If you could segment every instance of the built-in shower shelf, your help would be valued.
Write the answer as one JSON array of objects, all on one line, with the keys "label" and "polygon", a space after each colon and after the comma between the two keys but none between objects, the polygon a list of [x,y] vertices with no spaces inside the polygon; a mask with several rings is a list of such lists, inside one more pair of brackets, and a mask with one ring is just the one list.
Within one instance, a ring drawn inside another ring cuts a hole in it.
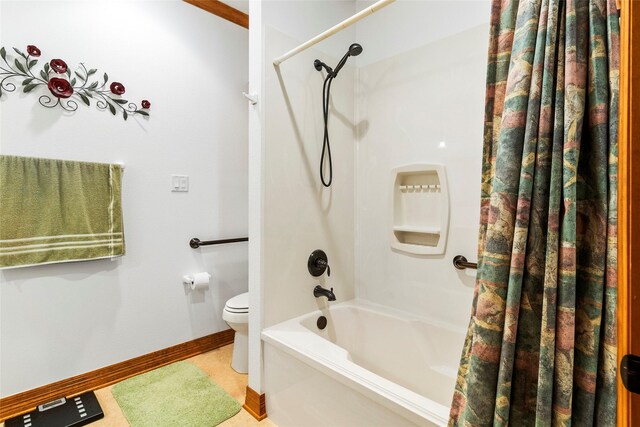
[{"label": "built-in shower shelf", "polygon": [[412,233],[427,234],[433,234],[438,235],[442,232],[439,227],[434,227],[412,226],[394,226],[393,229],[395,231]]},{"label": "built-in shower shelf", "polygon": [[431,255],[444,254],[448,230],[449,208],[449,198],[444,166],[429,164],[412,164],[398,167],[392,171],[392,205],[391,244],[392,248],[403,252],[421,255]]}]

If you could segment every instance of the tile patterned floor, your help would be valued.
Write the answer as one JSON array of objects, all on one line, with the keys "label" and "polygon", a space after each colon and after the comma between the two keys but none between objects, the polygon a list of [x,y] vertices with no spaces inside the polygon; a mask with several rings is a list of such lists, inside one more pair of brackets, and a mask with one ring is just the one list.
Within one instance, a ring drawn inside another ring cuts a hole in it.
[{"label": "tile patterned floor", "polygon": [[[236,373],[230,366],[233,346],[229,345],[194,357],[187,360],[197,366],[210,376],[221,387],[242,404],[244,403],[247,380],[247,375]],[[93,427],[128,427],[129,425],[111,393],[112,385],[95,391],[97,397],[105,415],[103,419],[89,425]],[[242,408],[241,411],[233,417],[220,424],[221,427],[277,427],[268,418],[259,422]],[[0,423],[0,427],[4,427],[4,423]]]}]

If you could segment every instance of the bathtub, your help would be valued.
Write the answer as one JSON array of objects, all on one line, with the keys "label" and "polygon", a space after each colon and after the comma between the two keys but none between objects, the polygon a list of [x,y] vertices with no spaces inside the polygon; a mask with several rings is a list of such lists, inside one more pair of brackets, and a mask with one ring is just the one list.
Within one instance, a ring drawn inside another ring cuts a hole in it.
[{"label": "bathtub", "polygon": [[[266,328],[262,333],[264,344],[264,388],[269,416],[279,427],[346,426],[443,426],[447,423],[465,331],[433,320],[413,317],[399,311],[358,300],[351,300]],[[327,327],[321,331],[315,323],[321,315],[327,318]]]}]

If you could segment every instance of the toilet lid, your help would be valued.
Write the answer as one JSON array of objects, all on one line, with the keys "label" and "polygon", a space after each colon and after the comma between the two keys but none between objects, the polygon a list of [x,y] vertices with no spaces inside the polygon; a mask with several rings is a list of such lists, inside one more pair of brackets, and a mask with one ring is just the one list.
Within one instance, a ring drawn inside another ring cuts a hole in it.
[{"label": "toilet lid", "polygon": [[227,310],[235,312],[248,312],[248,292],[241,294],[236,296],[228,300],[225,306]]}]

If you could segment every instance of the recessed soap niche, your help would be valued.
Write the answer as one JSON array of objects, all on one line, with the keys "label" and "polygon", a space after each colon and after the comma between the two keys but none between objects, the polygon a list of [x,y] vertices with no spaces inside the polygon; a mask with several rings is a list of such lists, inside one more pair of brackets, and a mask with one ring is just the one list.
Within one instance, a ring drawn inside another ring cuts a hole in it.
[{"label": "recessed soap niche", "polygon": [[392,204],[393,208],[391,246],[397,250],[413,254],[428,255],[444,254],[447,239],[449,216],[449,197],[444,166],[431,164],[412,164],[398,167],[392,170]]}]

